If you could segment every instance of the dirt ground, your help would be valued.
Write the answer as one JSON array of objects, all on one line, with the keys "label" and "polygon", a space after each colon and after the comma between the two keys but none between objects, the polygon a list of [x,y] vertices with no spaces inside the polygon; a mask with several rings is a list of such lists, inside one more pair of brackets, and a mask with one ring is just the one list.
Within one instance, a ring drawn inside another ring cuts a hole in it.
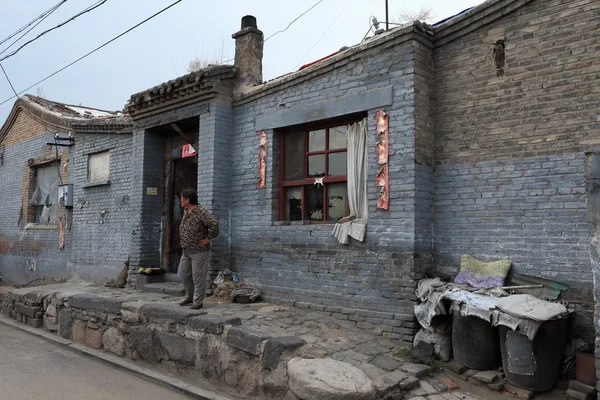
[{"label": "dirt ground", "polygon": [[[442,377],[450,379],[457,385],[458,385],[461,391],[470,393],[486,400],[495,400],[514,399],[518,397],[507,392],[499,392],[491,390],[486,386],[471,379],[465,381],[459,376],[447,371],[442,371],[438,377]],[[555,389],[551,391],[534,395],[533,400],[568,400],[564,390]]]}]

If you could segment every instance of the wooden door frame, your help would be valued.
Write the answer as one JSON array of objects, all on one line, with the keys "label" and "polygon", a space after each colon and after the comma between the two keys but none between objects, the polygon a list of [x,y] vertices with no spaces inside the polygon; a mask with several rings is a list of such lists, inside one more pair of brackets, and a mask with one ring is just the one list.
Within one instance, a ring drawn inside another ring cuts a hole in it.
[{"label": "wooden door frame", "polygon": [[162,218],[163,220],[161,236],[162,234],[162,250],[161,267],[167,272],[169,272],[171,252],[171,243],[172,205],[174,198],[174,161],[170,159],[165,161],[164,176],[164,193],[162,209]]}]

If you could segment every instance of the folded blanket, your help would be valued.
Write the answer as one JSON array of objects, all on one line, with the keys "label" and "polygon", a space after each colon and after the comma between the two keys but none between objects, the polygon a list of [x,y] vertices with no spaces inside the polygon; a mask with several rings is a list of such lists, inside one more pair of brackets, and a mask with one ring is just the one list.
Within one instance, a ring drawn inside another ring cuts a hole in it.
[{"label": "folded blanket", "polygon": [[455,277],[455,283],[464,284],[478,288],[490,288],[496,286],[503,286],[506,277],[511,266],[511,260],[501,260],[487,263],[479,261],[473,257],[466,255],[461,256],[460,270],[459,274]]}]

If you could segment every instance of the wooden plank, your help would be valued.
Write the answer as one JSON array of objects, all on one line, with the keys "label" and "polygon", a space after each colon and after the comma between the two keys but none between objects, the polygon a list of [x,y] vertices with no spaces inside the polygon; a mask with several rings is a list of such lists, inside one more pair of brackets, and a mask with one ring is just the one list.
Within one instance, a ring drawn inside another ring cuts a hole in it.
[{"label": "wooden plank", "polygon": [[172,205],[174,198],[174,162],[168,159],[165,163],[165,177],[163,209],[162,211],[164,224],[163,223],[162,230],[163,244],[161,266],[168,271],[170,263],[171,237],[172,211]]},{"label": "wooden plank", "polygon": [[181,137],[189,144],[193,144],[193,143],[185,134],[175,123],[171,123],[170,125],[180,137]]}]

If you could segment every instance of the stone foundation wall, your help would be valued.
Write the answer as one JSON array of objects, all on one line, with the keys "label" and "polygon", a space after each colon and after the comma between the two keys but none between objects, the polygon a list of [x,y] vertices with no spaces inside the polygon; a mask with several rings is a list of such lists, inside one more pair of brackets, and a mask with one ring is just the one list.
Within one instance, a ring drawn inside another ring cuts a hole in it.
[{"label": "stone foundation wall", "polygon": [[203,311],[195,311],[168,304],[145,303],[84,294],[62,297],[56,294],[46,295],[27,294],[21,295],[10,293],[1,301],[1,311],[18,321],[56,333],[60,336],[96,349],[102,349],[118,356],[135,360],[142,360],[150,364],[165,364],[192,378],[211,382],[224,391],[250,398],[270,399],[281,398],[288,392],[287,362],[298,354],[298,350],[306,343],[298,337],[273,337],[267,333],[242,326],[240,317],[223,317],[208,315]]}]

